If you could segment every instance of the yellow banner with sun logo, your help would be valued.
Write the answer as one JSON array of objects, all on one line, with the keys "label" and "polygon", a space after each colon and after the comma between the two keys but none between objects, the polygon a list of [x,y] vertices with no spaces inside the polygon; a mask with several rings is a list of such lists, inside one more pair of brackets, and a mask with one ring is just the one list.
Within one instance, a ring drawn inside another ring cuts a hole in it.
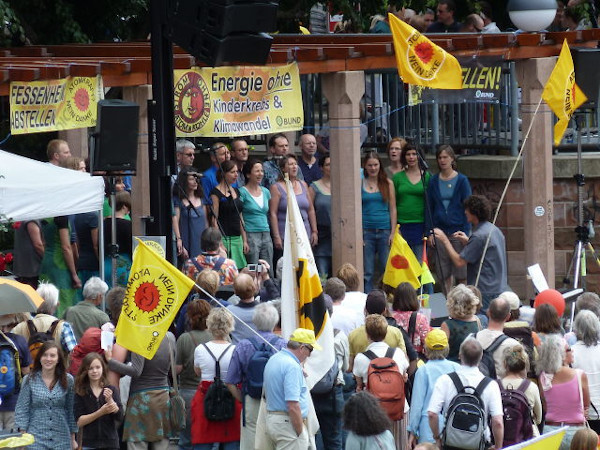
[{"label": "yellow banner with sun logo", "polygon": [[554,145],[558,146],[568,126],[571,117],[577,108],[587,101],[587,98],[575,82],[575,75],[574,66],[570,49],[566,38],[563,43],[559,58],[543,90],[542,97],[556,115],[558,120],[554,128]]},{"label": "yellow banner with sun logo", "polygon": [[392,14],[388,14],[399,74],[405,83],[439,89],[462,89],[462,72],[460,64],[455,57],[445,51],[415,29]]},{"label": "yellow banner with sun logo", "polygon": [[181,136],[231,137],[301,130],[303,126],[304,115],[298,67],[295,62],[284,66],[245,66],[208,68],[197,68],[174,71],[174,106],[176,135]]},{"label": "yellow banner with sun logo", "polygon": [[133,262],[129,277],[126,294],[117,326],[115,332],[118,344],[149,359],[153,357],[166,334],[180,307],[195,283],[162,257],[154,250],[138,238],[138,245],[133,256]]},{"label": "yellow banner with sun logo", "polygon": [[383,283],[394,288],[403,282],[409,282],[415,289],[421,286],[419,279],[423,272],[423,268],[419,263],[414,253],[400,232],[400,226],[397,225],[396,230],[389,254],[383,278]]},{"label": "yellow banner with sun logo", "polygon": [[31,82],[11,82],[9,95],[11,134],[16,135],[20,134],[55,131],[91,127],[96,125],[98,100],[103,99],[103,85],[101,76],[95,77],[68,77],[63,79]]}]

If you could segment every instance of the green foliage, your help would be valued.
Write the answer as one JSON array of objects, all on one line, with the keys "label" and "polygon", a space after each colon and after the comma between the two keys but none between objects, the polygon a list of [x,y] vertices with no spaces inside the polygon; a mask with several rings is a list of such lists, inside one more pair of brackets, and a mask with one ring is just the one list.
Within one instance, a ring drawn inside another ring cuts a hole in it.
[{"label": "green foliage", "polygon": [[83,43],[112,40],[129,40],[145,38],[148,32],[148,0],[109,0],[86,2],[78,0],[22,0],[11,2],[0,0],[0,18],[4,26],[0,38],[0,45],[5,46],[30,44],[44,44]]}]

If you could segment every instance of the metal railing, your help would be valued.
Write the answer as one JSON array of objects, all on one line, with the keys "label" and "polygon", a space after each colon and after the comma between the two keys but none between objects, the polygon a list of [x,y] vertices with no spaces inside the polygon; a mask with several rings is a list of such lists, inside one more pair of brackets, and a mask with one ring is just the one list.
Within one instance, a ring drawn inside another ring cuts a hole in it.
[{"label": "metal railing", "polygon": [[[361,107],[361,136],[363,149],[384,149],[391,137],[404,137],[419,145],[428,153],[433,153],[439,144],[449,144],[463,153],[474,154],[502,154],[517,155],[525,131],[521,129],[520,108],[520,89],[517,82],[515,62],[502,62],[502,68],[499,100],[494,103],[472,103],[465,101],[461,103],[442,104],[431,101],[410,106],[408,88],[401,80],[396,70],[374,70],[365,72],[365,94]],[[302,97],[304,109],[304,129],[296,134],[309,133],[326,138],[329,133],[328,109],[327,100],[322,91],[321,74],[301,74]],[[584,150],[600,150],[600,140],[599,136],[600,110],[594,107],[582,110],[578,113],[584,115],[582,130],[582,142]],[[556,151],[571,152],[576,150],[577,132],[573,119]],[[265,136],[252,136],[252,141],[265,142]]]}]

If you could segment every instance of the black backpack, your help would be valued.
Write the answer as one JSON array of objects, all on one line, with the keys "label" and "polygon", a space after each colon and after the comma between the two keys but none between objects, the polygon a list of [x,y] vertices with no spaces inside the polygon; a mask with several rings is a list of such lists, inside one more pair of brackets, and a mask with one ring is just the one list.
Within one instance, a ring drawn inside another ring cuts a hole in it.
[{"label": "black backpack", "polygon": [[[442,436],[442,441],[445,447],[451,447],[469,450],[482,450],[486,447],[485,432],[487,420],[481,395],[492,379],[485,376],[476,388],[469,386],[464,386],[460,378],[456,372],[451,372],[448,375],[455,385],[457,392],[456,396],[451,401],[446,413],[446,424]],[[467,393],[467,389],[471,391]]]},{"label": "black backpack", "polygon": [[235,346],[231,344],[223,351],[218,359],[217,359],[204,342],[203,345],[209,354],[215,360],[215,376],[214,381],[209,387],[204,398],[204,413],[206,418],[210,421],[225,421],[233,418],[235,410],[235,400],[227,387],[223,382],[221,377],[219,360],[226,354],[228,350]]},{"label": "black backpack", "polygon": [[[482,358],[478,366],[479,369],[484,376],[489,377],[493,379],[497,379],[494,357],[493,356],[495,352],[500,346],[508,337],[504,334],[499,335],[488,347],[483,350]],[[475,339],[476,337],[476,333],[475,335],[471,334]]]},{"label": "black backpack", "polygon": [[514,327],[504,327],[504,334],[514,339],[521,344],[527,353],[529,358],[529,369],[527,373],[527,378],[531,379],[535,379],[537,378],[535,365],[536,367],[535,347],[533,339],[532,330],[530,326],[524,326]]}]

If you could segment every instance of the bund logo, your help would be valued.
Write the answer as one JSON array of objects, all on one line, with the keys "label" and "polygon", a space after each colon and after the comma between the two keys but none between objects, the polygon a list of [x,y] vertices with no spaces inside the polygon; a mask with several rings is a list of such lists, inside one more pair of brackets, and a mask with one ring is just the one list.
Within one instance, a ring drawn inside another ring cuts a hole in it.
[{"label": "bund logo", "polygon": [[175,106],[175,122],[176,128],[185,133],[193,133],[199,130],[205,125],[209,118],[210,114],[210,94],[207,86],[202,77],[196,73],[191,71],[185,73],[176,83],[174,94]]}]

